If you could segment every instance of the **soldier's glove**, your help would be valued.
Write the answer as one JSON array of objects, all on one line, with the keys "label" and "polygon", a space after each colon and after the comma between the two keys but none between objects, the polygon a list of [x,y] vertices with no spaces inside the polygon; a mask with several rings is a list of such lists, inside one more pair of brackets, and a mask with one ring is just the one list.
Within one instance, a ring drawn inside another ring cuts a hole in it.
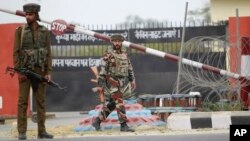
[{"label": "soldier's glove", "polygon": [[26,75],[18,74],[18,77],[19,81],[23,82],[23,81],[27,80],[27,76]]}]

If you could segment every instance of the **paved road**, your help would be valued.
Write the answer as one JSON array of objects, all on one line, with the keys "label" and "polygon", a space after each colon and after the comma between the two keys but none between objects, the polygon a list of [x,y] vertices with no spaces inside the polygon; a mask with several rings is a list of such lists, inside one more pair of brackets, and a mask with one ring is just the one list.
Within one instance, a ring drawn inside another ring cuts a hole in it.
[{"label": "paved road", "polygon": [[[146,135],[140,136],[142,135],[136,136],[108,136],[90,137],[84,137],[66,138],[56,138],[50,141],[92,141],[146,141],[144,140],[151,141],[229,141],[229,135],[225,133],[216,133],[212,134],[195,134],[177,135]],[[46,140],[38,139],[32,139],[30,140],[27,141],[44,141]],[[12,141],[17,139],[11,139],[9,140],[4,140],[7,141]]]},{"label": "paved road", "polygon": [[[146,141],[144,140],[151,141],[198,141],[229,141],[229,130],[226,129],[222,130],[207,129],[197,130],[170,131],[168,130],[152,131],[152,128],[148,128],[147,130],[143,129],[136,130],[136,132],[132,133],[121,133],[119,130],[98,132],[94,131],[92,132],[76,133],[71,129],[72,127],[76,127],[83,118],[88,115],[83,115],[78,112],[66,112],[62,113],[54,113],[56,114],[55,118],[48,119],[46,122],[47,129],[56,129],[58,132],[64,129],[63,127],[71,126],[71,128],[58,133],[52,130],[51,130],[55,137],[52,141],[83,141],[81,140],[88,141]],[[16,127],[16,119],[11,121],[7,121],[6,125],[0,125],[0,141],[10,141],[17,140],[15,136],[12,136],[17,134]],[[39,141],[36,137],[37,131],[37,125],[29,120],[28,127],[28,141]],[[40,139],[40,141],[46,141],[41,139]]]}]

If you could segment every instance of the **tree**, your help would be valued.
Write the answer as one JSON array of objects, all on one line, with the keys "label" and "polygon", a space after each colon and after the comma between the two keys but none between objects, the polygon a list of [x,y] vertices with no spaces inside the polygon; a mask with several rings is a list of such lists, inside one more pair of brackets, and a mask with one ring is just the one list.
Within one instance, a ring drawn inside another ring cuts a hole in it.
[{"label": "tree", "polygon": [[188,15],[187,22],[199,23],[206,22],[208,23],[211,22],[210,6],[208,2],[204,7],[199,9],[193,10],[188,11]]},{"label": "tree", "polygon": [[128,27],[136,27],[134,26],[141,28],[139,27],[144,27],[144,28],[157,26],[158,24],[162,24],[164,22],[168,22],[166,21],[161,21],[161,22],[155,19],[150,18],[148,19],[144,19],[140,17],[137,15],[130,15],[126,17],[125,22],[123,22],[119,24],[118,25],[118,26],[121,25]]}]

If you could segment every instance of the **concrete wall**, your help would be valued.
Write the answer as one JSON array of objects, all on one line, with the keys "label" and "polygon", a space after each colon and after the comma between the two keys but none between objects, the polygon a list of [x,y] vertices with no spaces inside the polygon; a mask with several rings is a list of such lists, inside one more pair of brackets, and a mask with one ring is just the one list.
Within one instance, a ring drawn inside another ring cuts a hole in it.
[{"label": "concrete wall", "polygon": [[212,21],[216,22],[219,21],[224,20],[228,20],[229,17],[235,17],[236,15],[236,8],[238,8],[239,12],[239,16],[250,16],[250,0],[211,0],[211,17]]}]

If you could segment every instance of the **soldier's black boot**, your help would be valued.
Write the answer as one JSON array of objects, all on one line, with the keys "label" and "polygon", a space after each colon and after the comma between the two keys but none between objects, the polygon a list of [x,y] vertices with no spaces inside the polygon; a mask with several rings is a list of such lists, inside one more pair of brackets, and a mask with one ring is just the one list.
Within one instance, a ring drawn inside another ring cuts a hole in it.
[{"label": "soldier's black boot", "polygon": [[95,129],[97,131],[101,131],[101,126],[100,128],[101,121],[99,117],[96,117],[95,121],[92,123],[92,125]]},{"label": "soldier's black boot", "polygon": [[135,130],[129,127],[126,123],[126,122],[122,123],[121,124],[120,131],[125,132],[134,132]]},{"label": "soldier's black boot", "polygon": [[27,138],[26,133],[19,133],[18,138],[18,140],[26,140]]},{"label": "soldier's black boot", "polygon": [[39,133],[37,138],[40,139],[53,139],[54,136],[46,132],[41,132],[43,133]]}]

